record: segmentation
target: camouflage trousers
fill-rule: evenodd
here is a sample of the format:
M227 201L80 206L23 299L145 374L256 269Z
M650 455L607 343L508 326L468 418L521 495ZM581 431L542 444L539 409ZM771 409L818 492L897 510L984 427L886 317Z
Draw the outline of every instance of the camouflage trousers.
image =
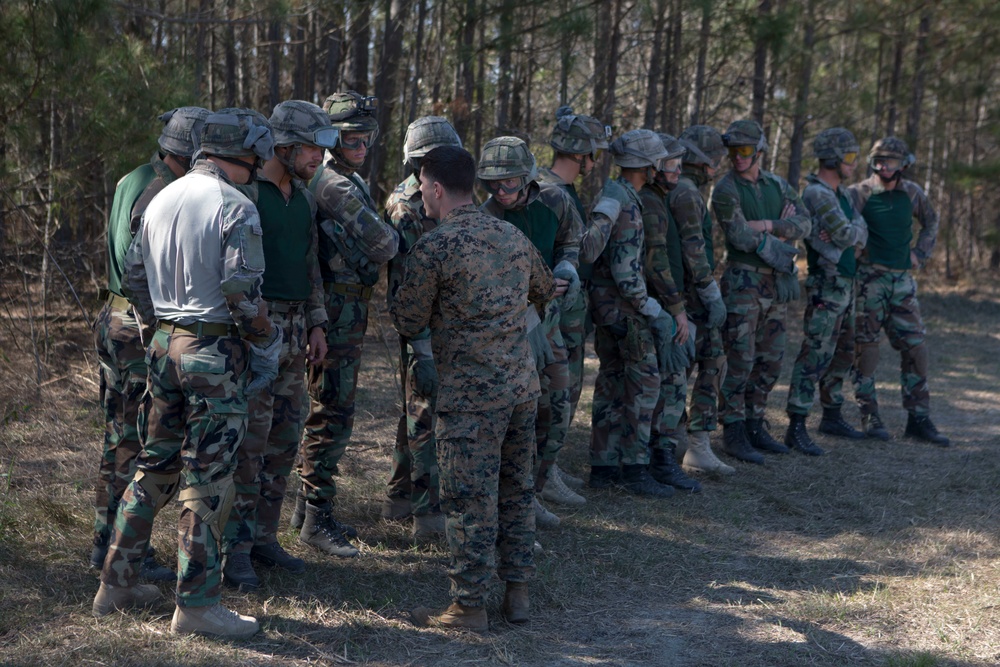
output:
M768 397L780 374L786 339L785 321L787 305L775 303L775 275L730 265L722 276L721 289L727 312L727 318L722 329L722 339L726 351L727 373L720 390L720 417L723 425L751 419L763 419Z
M251 397L249 401L247 433L237 453L237 464L233 479L235 488L233 507L226 526L223 550L227 553L249 553L253 546L276 542L282 504L285 496L288 476L291 472L299 446L308 404L306 385L306 360L307 334L305 316L299 309L288 312L288 304L269 301L268 306L272 323L282 330L283 338L278 374L271 387Z
M220 600L221 566L220 542L232 501L236 452L245 437L247 421L247 402L245 394L247 355L243 341L236 337L198 337L180 332L169 334L158 329L146 353L150 374L138 424L143 444L137 463L137 474L124 493L116 519L111 545L101 576L102 582L114 586L132 586L137 582L140 564L146 552L155 515L172 497L181 481L185 484L178 497L182 504L178 525L178 552L177 603L182 606L210 606Z
M410 500L413 514L418 516L440 512L439 483L439 474L435 447L433 410L434 398L421 395L415 391L413 372L414 359L412 348L408 348L408 369L403 378L403 399L406 413L401 416L393 452L391 476L388 485L387 495L391 498L406 498Z
M333 500L337 492L334 477L339 474L338 464L346 450L353 431L356 391L364 338L367 325L369 305L367 299L340 293L328 287L325 294L326 306L329 319L327 334L328 352L322 364L309 368L309 391L312 401L307 420L301 449L299 473L302 480L302 493L308 500L321 501Z
M534 557L535 521L532 503L534 497L531 470L534 448L535 401L528 401L509 408L484 412L441 412L437 413L436 436L439 459L442 509L447 513L446 532L451 556L448 570L453 601L469 606L485 606L488 584L495 570L501 581L526 582L535 575Z
M650 449L658 449L671 450L678 444L678 429L684 412L687 395L687 377L686 372L667 373L660 378L658 398L654 408L651 423Z
M658 398L660 381L656 353L651 331L643 320L627 317L612 325L597 325L595 332L595 347L600 363L594 391L590 451L591 466L648 465L652 415Z
M125 489L134 477L136 458L141 450L137 423L142 396L145 391L148 371L138 325L131 311L118 309L105 304L97 316L94 329L96 350L99 361L100 398L105 420L105 431L96 487L95 504L94 545L106 544L110 537L118 506Z
M589 331L593 329L593 324L589 315L587 289L582 285L575 305L562 311L560 321L560 329L566 349L568 374L569 378L570 406L569 424L572 424L582 392L584 372L585 341Z
M540 491L546 481L548 468L554 463L565 442L572 416L570 408L570 382L567 350L560 328L560 313L557 303L551 302L547 307L546 319L543 324L546 328L546 335L556 361L544 367L539 375L541 395L538 401L535 429L536 436L538 467L536 477L536 490Z
M899 351L901 356L900 380L903 408L920 417L930 413L930 399L928 385L928 354L925 342L925 330L919 307L916 282L909 271L890 271L863 264L858 267L858 286L856 328L856 356L854 377L855 395L862 416L878 412L875 374L879 357L879 340L883 327L893 349Z
M687 291L685 308L689 320L696 325L696 336L695 340L697 373L690 385L691 391L687 428L690 432L715 430L718 422L718 409L720 385L725 367L725 354L722 342L721 328L708 328L708 311L703 306L694 289ZM689 380L694 370L695 365L688 368Z
M804 337L791 376L787 407L788 414L808 415L815 399L816 385L820 386L820 403L825 408L840 408L845 400L842 391L844 381L853 364L855 351L854 296L854 279L842 276L810 275L805 282L807 299L803 325Z

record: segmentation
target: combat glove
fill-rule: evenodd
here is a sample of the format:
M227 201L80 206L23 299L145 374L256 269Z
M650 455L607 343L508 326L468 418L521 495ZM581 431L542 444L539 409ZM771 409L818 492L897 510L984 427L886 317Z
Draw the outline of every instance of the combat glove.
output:
M660 306L654 297L647 297L647 300L640 311L646 318L652 334L657 354L659 369L661 373L667 372L668 358L671 353L671 348L675 346L673 340L677 327L676 322L672 316Z
M694 324L689 322L689 336L684 344L679 344L673 341L664 360L660 362L660 370L661 374L668 373L683 373L692 365L695 359L696 347L695 349L696 329Z
M564 309L569 309L575 305L579 296L580 288L580 281L577 270L570 262L563 260L558 263L553 271L554 278L565 280L569 282L567 290L562 297L562 302Z
M794 266L795 257L799 251L793 246L780 240L772 234L764 234L764 238L757 249L757 255L766 263L777 271L784 273L791 273Z
M248 344L250 353L249 358L249 366L252 378L246 387L245 392L246 396L252 396L271 386L278 374L280 355L283 340L282 329L274 327L274 338L269 344L262 346L252 343Z
M800 297L800 287L797 272L797 267L793 266L793 271L790 273L777 273L775 282L776 296L776 302L782 304L797 301Z
M547 339L537 311L534 305L529 303L525 317L527 336L535 361L536 371L541 372L543 368L556 361L555 356Z
M412 349L415 362L412 367L413 389L417 395L427 398L433 398L437 392L438 382L438 376L431 349L431 342L428 338L421 340L410 340L409 344Z
M726 319L727 313L725 305L722 299L721 293L717 282L713 279L707 286L695 288L702 304L708 312L708 319L707 324L709 329L715 329L721 327Z

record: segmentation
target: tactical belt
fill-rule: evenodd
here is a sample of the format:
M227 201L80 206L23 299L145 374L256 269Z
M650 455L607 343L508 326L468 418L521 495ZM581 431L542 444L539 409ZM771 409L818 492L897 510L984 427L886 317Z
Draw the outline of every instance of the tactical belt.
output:
M877 270L885 272L898 273L902 273L908 270L907 269L895 268L880 264L875 263L871 263L868 265Z
M765 274L774 274L774 269L770 267L762 267L736 262L730 262L729 265L731 268Z
M239 333L235 324L197 322L186 325L168 321L160 320L158 324L158 329L170 333L174 333L178 331L182 331L200 338L228 336L233 337L238 337Z
M364 300L370 299L373 293L373 287L356 284L352 284L324 282L324 290L330 291L347 296L352 296Z
M302 310L304 303L303 301L293 301L271 300L267 300L268 310L271 312L282 314L297 314Z
M113 310L128 311L131 306L130 302L124 297L111 292L109 292L106 302L109 307Z

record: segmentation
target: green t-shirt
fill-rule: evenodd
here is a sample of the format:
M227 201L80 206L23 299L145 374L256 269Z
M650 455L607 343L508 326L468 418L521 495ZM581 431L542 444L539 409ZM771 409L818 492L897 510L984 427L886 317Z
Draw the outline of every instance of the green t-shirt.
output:
M147 163L134 170L121 179L116 189L107 229L108 257L108 289L119 296L123 296L121 284L124 271L125 257L133 239L130 227L131 216L134 205L151 182L156 178L157 174L153 166Z
M778 180L766 177L762 174L755 184L746 182L738 178L733 179L739 197L741 210L745 220L776 220L780 218L784 199L782 189ZM726 245L729 260L756 267L769 267L755 252L746 252L738 250L727 241Z
M257 207L261 221L265 267L263 276L262 295L266 300L305 301L310 297L312 287L306 269L306 255L310 248L313 220L310 204L302 190L293 186L292 197L287 201L276 184L262 179L258 181Z
M913 205L907 193L900 188L872 195L861 212L868 225L869 235L867 245L868 260L872 263L884 265L893 269L904 270L911 268L910 254L911 250Z
M504 220L513 225L527 236L539 251L549 268L554 268L554 246L559 225L559 221L555 213L537 199L524 207L517 210L504 210Z
M671 275L678 290L683 292L684 288L684 270L682 244L677 224L671 211L668 205L663 206L667 213L668 220L667 231L667 246Z

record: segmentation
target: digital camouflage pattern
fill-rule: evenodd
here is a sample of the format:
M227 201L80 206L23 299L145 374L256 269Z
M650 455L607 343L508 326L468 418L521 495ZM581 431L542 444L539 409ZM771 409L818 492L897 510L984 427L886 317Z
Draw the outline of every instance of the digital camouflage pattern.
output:
M147 548L155 516L183 483L185 488L179 493L182 505L178 526L178 577L176 587L177 601L180 606L209 606L220 602L221 560L219 542L232 497L232 477L236 463L236 454L247 428L247 406L244 394L247 356L243 341L235 337L197 337L178 330L171 334L159 329L154 335L148 351L150 376L139 425L144 445L137 462L138 473L126 490L115 522L114 536L100 580L110 586L128 587L137 584L139 568Z

